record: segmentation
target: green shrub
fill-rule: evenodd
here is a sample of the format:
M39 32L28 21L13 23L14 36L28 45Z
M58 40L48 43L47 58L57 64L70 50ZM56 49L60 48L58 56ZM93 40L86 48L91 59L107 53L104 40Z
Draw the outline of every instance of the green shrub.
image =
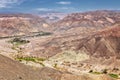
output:
M112 69L118 71L120 69L118 68L114 68Z
M95 72L92 70L90 70L89 73L96 74L103 74L100 72L96 72L95 70Z
M57 68L57 63L56 63L52 66L55 68Z
M101 72L91 72L94 74L101 74Z
M19 60L30 61L37 62L41 61L45 61L47 59L41 58L29 57L18 57L15 59Z
M36 60L41 61L45 61L47 59L43 58L36 58Z
M42 62L46 60L47 59L41 58L29 57L18 57L14 59L17 59L15 60L22 61L28 61L26 62L31 61L33 61L31 62L37 63L43 66L45 66Z
M101 72L104 74L107 74L107 71L109 70L105 69Z
M16 58L17 60L21 61L25 60L23 61L31 61L35 62L35 59L31 57L19 57L21 58Z
M38 63L44 67L45 65L42 63Z
M110 74L108 75L114 78L116 78L120 77L116 74Z
M45 36L53 34L49 32L41 32L35 35L36 37L41 36Z
M92 73L93 71L94 70L90 70L89 73Z

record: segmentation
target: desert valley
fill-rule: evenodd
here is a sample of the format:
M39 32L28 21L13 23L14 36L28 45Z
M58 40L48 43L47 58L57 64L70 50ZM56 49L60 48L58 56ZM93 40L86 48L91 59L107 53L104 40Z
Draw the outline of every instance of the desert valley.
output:
M20 13L12 14L0 14L0 80L120 80L120 11L104 10L99 10L95 11L89 11L87 12L66 14L58 13L50 15L43 16L39 15L27 14Z

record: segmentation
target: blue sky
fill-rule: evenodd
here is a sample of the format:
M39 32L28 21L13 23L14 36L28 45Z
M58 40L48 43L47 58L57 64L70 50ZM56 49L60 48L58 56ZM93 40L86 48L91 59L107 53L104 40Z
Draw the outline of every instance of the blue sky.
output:
M0 12L15 12L30 13L34 12L49 11L67 12L81 12L85 11L98 10L120 10L120 0L0 0Z

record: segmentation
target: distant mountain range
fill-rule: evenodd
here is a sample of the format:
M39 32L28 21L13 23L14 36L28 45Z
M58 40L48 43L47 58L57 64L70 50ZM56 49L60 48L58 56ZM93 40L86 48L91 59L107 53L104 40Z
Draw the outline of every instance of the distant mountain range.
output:
M75 30L79 30L79 28L83 27L87 27L96 28L96 29L108 27L113 25L118 24L120 23L120 12L115 10L115 11L104 10L101 10L97 11L92 11L81 13L75 13L69 14L58 12L39 12L37 15L33 14L16 13L7 13L5 14L1 13L0 16L0 23L1 35L3 34L7 34L7 33L11 35L12 34L23 34L27 32L27 33L35 31L51 31L60 32L58 31L69 32L69 31L71 32Z
M54 25L56 29L57 30L59 31L64 30L62 31L66 30L65 31L72 29L70 28L87 27L102 28L112 26L112 25L119 24L120 22L120 12L118 11L101 10L97 10L99 11L92 11L80 13L73 13L66 16L66 17L59 21L55 23L54 24Z
M47 20L49 22L56 22L62 19L66 16L67 16L67 13L64 13L51 11L45 12L47 11L43 12L44 11L40 12L39 11L38 15L43 18Z

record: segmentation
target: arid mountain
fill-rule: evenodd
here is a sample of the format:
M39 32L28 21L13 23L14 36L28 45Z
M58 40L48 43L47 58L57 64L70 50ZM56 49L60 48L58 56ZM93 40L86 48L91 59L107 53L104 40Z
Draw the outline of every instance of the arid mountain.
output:
M45 21L45 20L37 16L36 16L29 14L0 14L0 36L5 36L18 35L29 34L31 32L37 32L45 30L44 28L48 27L48 25Z
M49 67L51 67L59 69L64 71L64 70L74 74L78 74L85 73L89 72L91 70L94 72L103 73L104 70L106 70L106 73L104 74L114 74L119 75L120 71L119 65L120 65L120 46L120 26L118 25L116 26L110 27L96 32L86 37L82 38L76 35L62 38L57 38L53 40L46 44L47 45L45 49L49 51L46 51L47 55L48 53L53 54L54 52L54 55L50 56L49 59L44 62L44 64L49 64ZM55 65L57 66L52 66ZM71 37L73 38L70 38Z
M59 21L54 24L55 30L60 31L65 31L63 30L67 31L72 28L85 27L93 27L99 29L99 28L103 28L114 25L115 24L116 24L120 23L120 12L112 11L102 10L100 11L93 11L81 13L76 13L70 14L63 19Z
M80 29L81 32L84 29L91 29L92 31L96 31L94 30L99 29L114 25L119 23L120 21L120 12L112 11L92 11L94 12L77 13L70 14L64 18L63 18L66 14L65 15L61 13L52 13L44 15L41 15L41 16L46 18L43 19L38 16L33 15L29 14L0 14L0 31L1 29L0 35L3 36L10 35L14 35L29 34L31 32L48 31L51 31L60 34L58 33L63 33L68 34L75 32L76 33L78 33ZM59 17L61 18L56 22L52 21L54 17L56 20L58 16ZM47 16L49 16L49 17L45 17ZM57 17L55 17L56 15ZM51 17L51 21L50 19Z
M97 57L101 57L104 58L102 57L109 58L115 56L117 56L117 58L120 58L119 53L120 55L120 45L119 47L120 43L120 27L118 24L117 26L103 29L104 30L100 30L90 34L87 36L83 38L84 37L79 37L79 35L72 35L74 36L65 37L57 38L53 40L52 39L50 43L49 41L49 45L53 45L51 44L53 43L55 47L55 43L57 47L58 45L60 50L61 49L64 48L65 50L70 49L70 50L72 49L76 51L82 50L83 51L89 55L93 56L97 58ZM72 37L71 39L69 38ZM48 47L47 49L49 49ZM60 41L61 40L63 41Z
M20 47L23 48L23 52L24 52L28 51L26 52L28 53L32 56L41 57L50 57L62 52L67 51L71 51L71 50L79 53L79 51L84 53L92 57L99 58L104 58L108 59L114 56L118 56L116 57L119 58L120 51L119 47L120 43L119 40L120 42L120 29L119 25L116 25L116 26L104 29L105 30L100 30L93 33L89 32L85 33L87 34L82 33L70 35L60 35L58 36L54 35L46 37L37 38L31 39L33 38L29 39L30 43Z

